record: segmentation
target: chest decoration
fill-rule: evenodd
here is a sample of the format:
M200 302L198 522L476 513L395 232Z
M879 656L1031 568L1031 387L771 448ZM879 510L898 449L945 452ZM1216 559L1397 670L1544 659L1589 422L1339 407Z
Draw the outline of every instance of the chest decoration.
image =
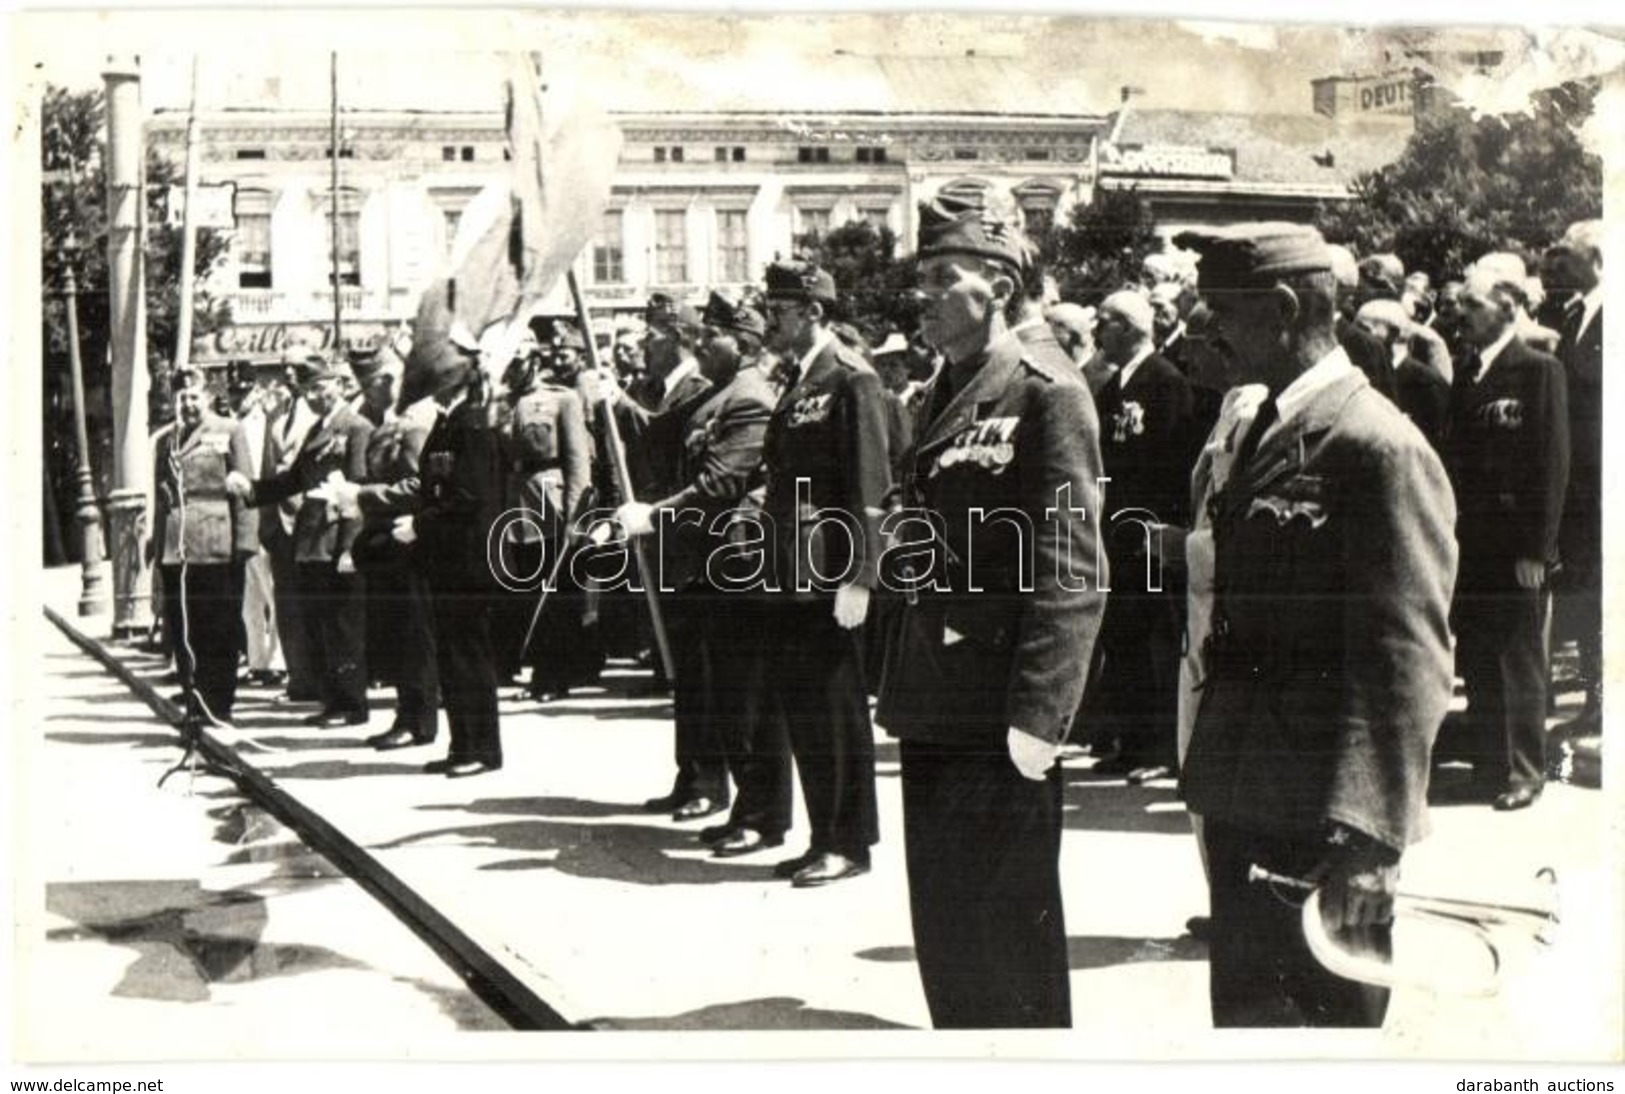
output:
M213 455L225 455L229 452L230 440L229 436L221 434L202 437L202 447L204 452Z
M1479 408L1477 416L1481 424L1491 429L1513 430L1522 429L1524 422L1524 407L1521 400L1514 398L1504 398L1492 401Z
M803 397L792 404L788 421L788 428L796 428L826 421L830 414L834 397L833 393Z
M990 418L958 434L938 456L931 470L931 476L963 463L971 463L998 476L1012 461L1015 455L1014 434L1020 418L1012 417Z
M1143 435L1145 431L1145 415L1143 406L1136 401L1129 400L1122 403L1121 407L1112 416L1112 439L1114 443L1123 443L1133 437Z
M425 478L437 484L451 479L455 466L455 454L447 451L424 454Z
M1318 529L1325 524L1329 516L1323 503L1310 497L1258 496L1251 500L1246 516L1249 520L1261 514L1272 518L1278 526L1283 527L1295 520L1303 520L1312 529Z

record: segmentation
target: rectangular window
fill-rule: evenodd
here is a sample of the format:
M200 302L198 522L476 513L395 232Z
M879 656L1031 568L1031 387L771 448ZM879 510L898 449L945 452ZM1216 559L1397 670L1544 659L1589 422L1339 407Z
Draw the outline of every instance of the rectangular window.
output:
M263 160L267 159L265 149L238 149L235 153L235 158L239 160Z
M1048 149L1028 149L1026 152L1026 157L1029 161L1040 162L1050 161L1052 155Z
M727 162L728 158L728 149L725 147L716 147L714 150L714 158L715 162Z
M1029 236L1036 236L1045 234L1053 227L1054 219L1054 208L1046 204L1024 204L1022 208L1025 229Z
M832 214L832 209L827 207L821 208L803 208L798 211L801 235L814 234L821 237L829 233Z
M687 259L686 210L656 210L655 215L655 271L657 283L664 285L680 284L687 281Z
M595 284L616 284L624 281L623 244L623 214L621 210L606 210L601 217L598 233L593 244L593 278Z
M663 163L667 161L667 148L663 146L657 146L653 148L654 162L659 163Z
M453 146L442 146L442 159L446 162L455 162L457 157L457 149Z
M681 146L673 146L670 150L670 158L671 162L678 163L684 162L684 148Z
M454 246L460 224L462 209L444 209L443 213L444 227L444 235L446 250L449 256Z
M746 149L742 146L735 146L732 150L732 162L745 162L746 158Z
M460 156L462 162L473 162L475 159L475 149L471 146L462 146Z
M830 151L828 147L803 146L798 149L798 163L830 163Z
M978 152L974 149L968 149L960 148L953 151L953 159L959 161L973 161L978 159Z
M360 248L359 214L362 195L354 191L339 191L337 223L338 280L340 285L359 286ZM333 272L334 219L331 205L324 201L321 210L323 233L323 245L321 255L325 282L332 284Z
M267 191L240 190L235 197L235 228L233 244L237 259L239 288L271 288L271 218L273 195Z
M716 215L717 235L717 271L719 279L726 282L741 282L749 280L746 214L745 210L719 210Z
M861 211L862 216L877 232L889 226L889 209L885 207L868 207Z
M856 159L858 163L882 164L887 162L887 155L885 147L871 146L861 146L856 149Z

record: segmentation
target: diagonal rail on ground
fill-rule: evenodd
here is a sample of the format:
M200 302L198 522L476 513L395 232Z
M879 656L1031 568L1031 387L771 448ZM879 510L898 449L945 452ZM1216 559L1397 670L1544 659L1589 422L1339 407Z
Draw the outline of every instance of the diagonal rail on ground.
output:
M235 783L243 794L280 820L388 909L454 969L476 995L516 1029L527 1031L583 1029L560 1014L495 955L459 927L366 850L299 799L291 795L205 728L200 732L199 749L205 758ZM167 724L179 728L185 712L95 639L89 637L48 606L43 608L45 617L76 646L116 677Z

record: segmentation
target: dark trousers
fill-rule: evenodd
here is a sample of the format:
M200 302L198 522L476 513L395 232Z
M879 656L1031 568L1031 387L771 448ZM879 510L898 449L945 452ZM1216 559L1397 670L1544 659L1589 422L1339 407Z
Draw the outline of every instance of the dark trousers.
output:
M306 648L314 653L313 661L320 671L317 681L324 709L345 712L366 711L366 615L365 580L358 574L339 574L333 562L297 563L297 578L303 603L301 620Z
M372 678L395 686L397 697L394 726L410 730L421 741L433 740L437 731L439 696L437 646L433 617L432 595L423 576L411 565L400 564L372 569L366 573L367 651Z
M762 637L766 660L763 717L781 718L786 726L811 825L811 851L868 861L868 848L878 841L873 735L862 673L861 631L842 629L833 619L831 604L827 601L777 603L768 608Z
M778 704L765 703L766 689L762 602L742 594L715 594L706 618L707 640L712 669L711 705L728 768L737 789L728 824L770 835L783 835L791 826L793 805L792 764L788 730Z
M1500 586L1482 578L1466 563L1453 605L1452 623L1457 639L1457 668L1465 685L1472 762L1478 778L1499 788L1539 788L1544 784L1546 696L1547 680L1543 641L1544 591L1515 588L1508 560Z
M1554 642L1571 637L1576 641L1579 655L1579 672L1586 691L1586 712L1597 713L1600 709L1602 682L1602 606L1601 587L1602 571L1600 553L1589 536L1562 544L1564 563L1555 585Z
M1273 835L1244 830L1210 817L1203 820L1203 840L1209 872L1211 910L1210 965L1210 998L1214 1025L1219 1028L1304 1026L1379 1028L1387 1009L1388 990L1337 977L1323 968L1310 952L1301 927L1301 894L1280 893L1267 883L1248 881L1249 867L1255 864L1276 873L1300 878L1311 872L1326 854L1325 842L1311 835ZM1385 957L1391 952L1391 929L1385 926L1363 929L1351 942Z
M730 798L727 759L713 698L715 694L711 636L715 630L706 616L725 607L700 590L687 590L663 598L662 605L674 662L673 702L676 774L672 794L684 799L707 798L726 805Z
M231 719L236 690L240 628L232 620L241 616L242 580L240 564L224 563L169 565L162 566L162 606L165 631L171 636L177 672L187 695L188 715L225 722Z
M1061 780L1058 766L1042 781L1027 780L1013 767L1002 736L971 744L945 744L904 740L900 747L906 857L916 957L934 1028L1067 1028L1071 1022L1068 954L1058 870L1062 808Z
M1103 731L1117 735L1125 759L1136 764L1176 765L1177 709L1179 649L1182 632L1177 607L1180 598L1171 590L1154 593L1114 587L1108 597L1098 645L1101 660L1094 707L1084 719L1098 718ZM1114 583L1121 574L1135 572L1144 584L1144 557L1112 563Z
M284 534L277 534L267 547L272 573L276 628L287 672L287 685L290 696L299 699L315 699L321 696L321 666L307 637L305 618L306 604L300 584L300 569L295 560L295 547L292 538Z
M491 597L482 591L436 588L433 597L440 685L450 731L449 757L453 762L478 761L497 766L502 763L497 693L498 671L491 633Z

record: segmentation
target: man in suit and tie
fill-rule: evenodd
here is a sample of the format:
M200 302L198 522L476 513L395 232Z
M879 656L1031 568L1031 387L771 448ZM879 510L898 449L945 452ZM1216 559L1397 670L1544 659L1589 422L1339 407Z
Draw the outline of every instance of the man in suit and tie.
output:
M1517 334L1525 302L1523 285L1496 265L1480 263L1469 269L1461 299L1464 338L1470 350L1455 378L1446 456L1460 513L1457 529L1461 562L1453 612L1458 668L1467 692L1466 720L1473 740L1475 776L1501 811L1525 808L1538 798L1544 785L1547 675L1543 649L1544 602L1549 567L1556 561L1560 522L1569 481L1569 419L1566 378L1560 361L1530 348Z
M1559 535L1561 568L1557 576L1560 630L1576 638L1579 648L1581 677L1587 691L1582 719L1600 729L1602 686L1601 634L1602 630L1601 441L1603 396L1602 221L1592 220L1573 224L1547 256L1555 288L1575 292L1563 318L1558 355L1563 364L1567 385L1571 453L1569 482Z
M1173 365L1153 351L1153 306L1137 291L1121 291L1106 298L1098 309L1095 337L1117 371L1096 395L1106 482L1103 527L1110 569L1110 591L1096 656L1102 658L1097 694L1085 708L1085 718L1119 737L1120 753L1101 767L1139 783L1170 774L1176 762L1176 697L1183 589L1163 570L1149 541L1151 524L1185 525L1193 451L1191 442L1192 398L1188 382Z
M809 851L774 868L798 887L822 886L867 872L878 831L873 742L858 630L869 615L870 594L876 583L881 506L891 481L882 386L873 369L835 336L829 325L839 302L832 277L810 263L796 261L769 265L766 279L769 347L786 361L789 382L770 419L764 443L767 483L763 512L773 544L773 586L765 616L765 716L785 718L812 828Z
M175 373L176 422L159 441L154 519L155 549L162 574L164 626L173 644L178 672L185 691L188 724L229 725L235 696L243 568L258 548L257 514L226 489L228 474L245 472L251 460L247 438L240 423L213 414L207 407L208 391L201 370L186 368Z
M358 520L343 516L323 499L303 496L294 519L292 539L305 640L319 668L321 709L305 720L313 726L360 725L367 722L364 583L348 553L360 526ZM301 495L337 474L352 482L366 481L366 453L373 426L344 403L344 377L348 373L323 357L313 356L302 363L298 377L303 397L316 417L288 468L254 480L241 475L235 486L259 506Z
M306 639L306 601L298 583L294 530L301 499L295 495L259 507L259 535L269 560L276 625L286 671L286 697L292 702L313 702L321 697L319 664ZM266 420L261 458L253 470L253 478L278 475L289 471L316 416L299 394L298 366L290 361L268 392L271 408Z
M1336 284L1327 246L1315 229L1284 223L1255 223L1177 236L1176 243L1201 253L1199 288L1212 314L1206 336L1230 347L1238 380L1265 385L1268 393L1234 455L1228 478L1213 496L1214 590L1201 696L1182 774L1184 800L1202 819L1211 896L1210 1001L1215 1026L1379 1027L1387 1008L1387 991L1340 978L1316 961L1303 934L1301 910L1274 886L1250 881L1251 865L1318 883L1321 920L1330 933L1384 955L1389 949L1394 889L1404 848L1424 835L1431 746L1452 694L1448 610L1455 573L1454 506L1444 467L1424 438L1351 362L1335 333Z

